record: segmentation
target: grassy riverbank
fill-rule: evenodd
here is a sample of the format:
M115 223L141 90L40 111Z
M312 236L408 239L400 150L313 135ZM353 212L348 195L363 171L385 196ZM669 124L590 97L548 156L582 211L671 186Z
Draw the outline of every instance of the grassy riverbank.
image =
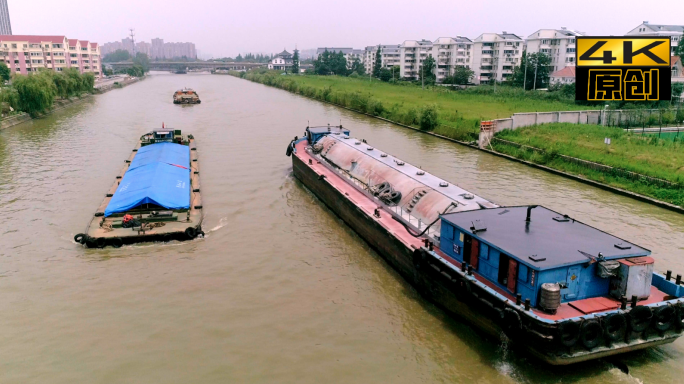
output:
M684 207L684 139L659 139L655 136L644 136L627 132L619 128L605 127L594 125L579 125L563 123L554 123L499 132L495 137L543 150L536 151L502 143L494 140L492 144L495 150L529 161L571 173L581 175L590 179ZM563 155L593 162L652 177L663 179L679 185L670 186L645 180L625 177L615 172L601 171L568 161L557 155ZM610 146L603 143L606 137L611 139Z
M495 94L493 87L485 86L457 91L451 91L441 87L432 87L424 90L413 84L390 84L376 80L370 81L366 78L356 78L333 76L285 76L270 72L261 72L253 71L245 74L233 73L249 80L276 87L309 97L343 106L364 113L380 117L459 140L468 141L477 140L480 120L508 117L517 112L572 110L586 109L565 96L555 93L533 92L515 88L499 86Z

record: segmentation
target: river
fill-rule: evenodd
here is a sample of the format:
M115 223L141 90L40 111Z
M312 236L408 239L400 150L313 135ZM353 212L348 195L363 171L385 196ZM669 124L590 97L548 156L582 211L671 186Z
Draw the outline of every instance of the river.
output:
M629 376L604 360L557 368L546 366L507 347L481 338L475 330L425 301L362 240L291 175L291 160L285 156L286 144L309 124L342 124L367 142L501 205L541 204L653 250L658 269L684 273L684 216L465 147L272 88L228 76L201 74L175 75L159 73L130 86L101 95L38 120L0 131L0 383L440 383L463 382L494 383L597 383L678 382L684 375L684 338L670 345L624 355L619 359L630 368ZM75 234L83 231L140 135L162 124L195 134L200 161L206 237L189 242L128 246L118 249L86 249L72 241ZM171 104L172 92L187 85L198 91L202 105L180 106Z

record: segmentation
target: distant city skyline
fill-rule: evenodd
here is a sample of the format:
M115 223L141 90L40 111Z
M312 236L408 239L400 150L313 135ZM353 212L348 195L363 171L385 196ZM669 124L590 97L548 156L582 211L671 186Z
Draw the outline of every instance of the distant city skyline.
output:
M101 54L105 56L118 50L123 50L128 51L132 55L138 52L147 54L151 59L166 59L186 57L195 60L198 56L194 43L188 42L164 42L164 39L158 38L152 38L150 43L136 39L135 43L129 36L118 41L110 42L101 45Z
M504 30L524 38L539 29L565 27L592 35L623 35L646 19L652 23L681 25L684 6L680 0L661 0L656 7L637 7L637 1L607 1L577 0L567 7L556 7L547 2L524 0L514 2L499 0L483 0L479 2L456 2L449 0L433 0L417 4L404 0L398 0L390 6L386 2L351 0L341 3L326 4L325 10L317 11L321 5L313 0L294 0L287 2L264 0L256 12L252 3L226 3L220 0L196 0L191 7L179 0L119 0L114 8L110 3L100 3L89 0L63 0L57 3L45 0L0 0L8 2L14 33L27 34L58 34L92 36L99 41L116 41L132 27L141 40L148 41L160 35L169 41L193 41L201 51L212 53L213 57L232 57L247 53L278 53L285 47L292 49L296 45L303 51L323 46L362 47L379 44L400 44L406 40L434 39L438 37L466 36L472 39L483 33L500 33Z

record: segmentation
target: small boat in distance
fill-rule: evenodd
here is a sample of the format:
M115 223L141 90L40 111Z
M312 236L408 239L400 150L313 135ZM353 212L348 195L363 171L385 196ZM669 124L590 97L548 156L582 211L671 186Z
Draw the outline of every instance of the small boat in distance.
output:
M155 130L142 136L95 214L84 233L80 233L73 237L75 241L90 248L103 248L107 246L120 247L125 244L154 241L190 240L203 235L201 227L203 219L199 180L199 165L194 136L190 135L182 135L181 130L167 129L162 124L162 129Z
M197 93L192 89L188 88L184 88L176 91L173 96L173 104L200 104L201 101Z

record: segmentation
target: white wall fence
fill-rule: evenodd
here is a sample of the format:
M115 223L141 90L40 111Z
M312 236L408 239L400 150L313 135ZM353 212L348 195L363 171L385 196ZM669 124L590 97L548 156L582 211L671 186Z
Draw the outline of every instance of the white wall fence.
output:
M594 110L518 113L513 114L510 118L492 120L495 122L495 133L507 129L513 129L540 124L551 123L596 124L602 124L605 119L605 125L614 126L634 127L658 125L662 120L671 121L673 116L677 116L678 110L674 109L668 110L651 109L649 110ZM664 120L662 115L666 115Z

